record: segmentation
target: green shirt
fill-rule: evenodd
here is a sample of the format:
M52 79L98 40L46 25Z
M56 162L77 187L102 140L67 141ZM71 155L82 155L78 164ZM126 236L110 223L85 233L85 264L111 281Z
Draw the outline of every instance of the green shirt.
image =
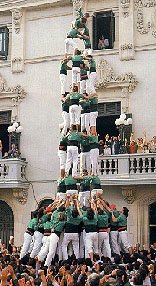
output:
M74 24L76 28L81 29L79 28L84 28L85 26L86 21L87 23L87 19L85 20L84 18L85 23L80 23L80 19L83 19L81 18L79 19L77 19Z
M81 81L84 80L88 79L87 71L90 69L87 67L82 67L84 68L80 68L80 77Z
M79 93L75 92L72 92L72 94L71 92L69 96L70 100L76 100L74 99L78 100L84 97L83 96L83 95Z
M70 101L63 101L62 104L62 111L64 111L68 113L69 113L69 111Z
M71 57L73 58L72 59L73 67L80 67L80 64L83 60L83 56L81 55L75 55Z
M90 145L89 136L84 136L82 135L80 143L81 152L89 152L90 150Z
M68 68L67 63L61 63L60 68L60 74L64 74L67 75L67 70Z
M99 148L98 136L89 136L90 148L92 149Z
M106 212L103 213L105 214L98 215L100 214L97 215L98 219L98 229L101 229L108 228L108 216Z
M80 33L77 29L72 28L74 29L71 29L67 35L71 37L72 38L77 38L77 36L81 34Z
M30 220L27 226L27 228L29 228L33 230L34 230L38 223L38 222L37 218L34 218Z
M80 190L81 192L90 191L90 185L92 178L92 176L83 176L83 178L80 182Z
M117 218L118 226L119 227L127 226L127 219L125 215L124 214L120 214Z
M90 106L91 112L97 112L98 110L98 99L95 95L95 97L91 97L90 100Z
M89 38L85 39L83 39L84 45L85 45L85 49L87 49L91 48L91 43L90 38L89 35L89 31L88 27L85 27L85 31L84 31L83 35L88 36Z
M101 188L101 182L99 177L97 176L90 176L92 177L91 181L92 187L93 189L100 188Z
M114 210L112 211L113 212L109 214L111 214L110 219L111 226L116 226L119 224L117 222L113 222L112 217L112 213L114 214L115 218L118 218L120 214L118 210Z
M62 179L58 179L57 184L57 192L60 193L61 192L62 193L66 193L66 187L65 182L65 178L60 178Z
M68 208L66 209L67 219L67 223L68 223L72 224L76 226L77 225L79 225L82 220L82 216L81 218L79 215L75 218L73 218L72 213L72 209L73 209L75 208L70 209L72 208Z
M58 217L60 213L59 208L58 208L53 212L52 217L52 223L53 225L58 222Z
M64 229L66 222L67 221L58 221L53 225L54 231L57 235L58 236L60 237L61 233Z
M66 186L71 185L76 185L77 183L77 179L73 178L71 175L65 178L65 184Z
M44 223L44 228L44 232L47 232L45 230L50 231L48 230L52 230L50 229L54 226L53 225L52 221L48 221Z
M98 220L97 215L94 215L94 218L91 220L90 220L86 217L87 216L83 217L83 222L85 226L92 225L97 225Z
M67 135L68 142L67 140L68 145L71 145L72 147L73 140L75 142L74 146L78 146L82 138L82 136L79 132L73 131Z
M96 63L94 59L92 58L91 57L89 61L90 71L92 70L90 69L95 69L96 71Z

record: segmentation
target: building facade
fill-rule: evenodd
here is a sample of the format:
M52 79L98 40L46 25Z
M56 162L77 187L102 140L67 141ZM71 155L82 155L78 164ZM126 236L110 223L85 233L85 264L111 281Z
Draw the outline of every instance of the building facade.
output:
M59 174L59 164L57 152L59 137L59 124L61 120L61 115L59 71L59 63L64 54L64 40L79 7L90 13L88 24L92 40L93 54L97 63L98 70L97 91L101 113L99 118L100 126L107 126L101 132L109 132L108 127L122 112L133 118L132 128L135 138L142 137L145 131L148 141L156 134L155 118L156 102L155 92L156 88L155 78L156 68L156 0L36 0L2 0L0 4L0 138L3 144L3 153L9 145L7 129L12 122L20 122L23 128L20 138L20 149L22 157L27 160L9 159L0 159L0 237L5 240L9 234L14 234L16 246L22 244L24 230L33 210L37 208L37 203L41 203L45 200L54 199L56 194L56 185ZM124 205L128 207L130 211L128 227L132 243L148 244L152 240L156 240L153 235L156 229L156 222L154 214L154 210L156 199L156 154L145 154L129 155L125 154L109 158L100 158L100 171L105 200L116 203L119 209ZM98 43L103 34L108 41L107 49L99 50ZM69 71L69 87L71 82L71 75ZM111 163L106 169L106 161ZM142 169L138 166L141 159ZM112 160L115 165L112 170Z

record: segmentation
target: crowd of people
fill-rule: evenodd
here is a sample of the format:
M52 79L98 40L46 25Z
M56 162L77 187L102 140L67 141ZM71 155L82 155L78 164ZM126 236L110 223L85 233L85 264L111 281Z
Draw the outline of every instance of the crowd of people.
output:
M97 254L94 257L94 265L87 259L80 259L76 260L74 256L70 256L68 260L64 261L58 259L57 255L56 255L52 265L49 267L42 267L37 260L30 260L29 255L27 255L22 259L20 259L20 254L19 249L16 248L13 243L13 239L12 237L7 249L4 243L0 243L0 284L3 286L9 285L10 286L34 286L36 285L49 286L107 286L112 285L119 286L142 285L147 286L156 286L156 242L147 249L141 249L137 243L131 254L127 253L114 254L111 258L105 257L100 258Z
M124 153L133 154L139 153L137 154L146 153L156 153L156 136L154 136L148 143L146 139L146 138L147 137L134 139L133 137L134 137L133 133L131 133L130 141L129 145L126 139L125 140L124 145L120 138L120 136L114 136L110 137L107 133L103 140L100 140L99 143L99 154L108 156L111 155L116 155L123 152L123 147L124 149Z

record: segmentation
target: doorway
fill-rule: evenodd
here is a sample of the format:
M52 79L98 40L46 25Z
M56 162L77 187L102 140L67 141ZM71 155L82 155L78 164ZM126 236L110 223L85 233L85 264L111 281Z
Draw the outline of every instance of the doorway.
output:
M0 112L0 139L2 142L3 149L2 150L2 151L3 156L5 152L8 152L9 148L9 134L7 130L11 122L11 111L2 111L4 112Z
M116 129L115 120L120 116L112 115L110 116L99 116L97 119L97 132L99 136L99 140L104 140L106 134L109 134L110 137L114 136L118 136L119 134L119 132L117 128Z
M152 243L156 242L156 202L155 202L149 205L149 220L150 236L150 244L154 244Z
M2 241L2 243L5 243L7 247L8 245L8 244L10 236L14 236L14 217L13 212L10 206L4 201L0 200L0 237Z
M119 134L119 132L115 124L115 120L120 117L121 111L121 103L120 101L118 102L111 102L99 103L98 105L98 109L97 128L97 132L99 136L99 140L103 140L106 134L109 134L111 138L111 136L118 136Z

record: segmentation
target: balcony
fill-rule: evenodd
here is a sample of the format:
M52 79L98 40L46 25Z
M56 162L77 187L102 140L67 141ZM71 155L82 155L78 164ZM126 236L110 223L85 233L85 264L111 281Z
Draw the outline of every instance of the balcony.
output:
M156 184L156 153L151 153L149 154L123 154L107 156L100 156L99 159L99 174L101 179L102 185L135 185Z
M12 158L8 159L1 159L0 162L0 189L16 189L16 190L20 189L25 190L29 188L29 184L25 177L25 169L27 165L27 163L23 160L16 158Z

